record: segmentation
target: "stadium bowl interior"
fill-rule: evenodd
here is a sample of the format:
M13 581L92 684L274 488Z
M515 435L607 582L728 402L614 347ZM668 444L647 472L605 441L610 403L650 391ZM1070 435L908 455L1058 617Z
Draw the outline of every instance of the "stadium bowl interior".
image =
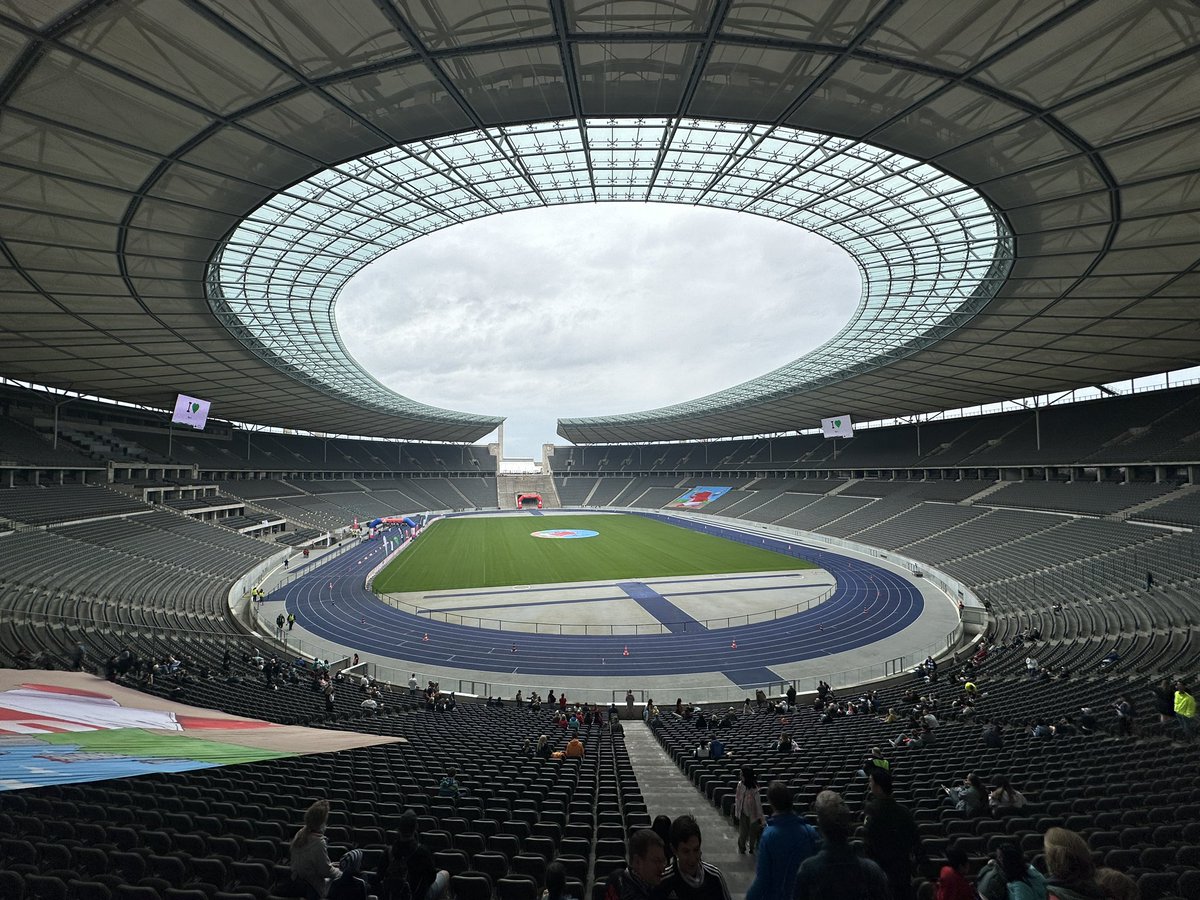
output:
M970 859L972 877L1002 843L1044 868L1043 835L1053 826L1082 834L1093 863L1125 873L1145 898L1200 897L1200 760L1189 699L1200 578L1200 386L1171 383L1069 403L1079 389L1194 367L1200 361L1196 218L1200 12L1192 4L1077 0L56 0L0 3L0 897L81 900L269 900L293 889L287 842L318 795L329 799L333 858L358 847L373 873L385 858L403 811L411 809L455 897L536 898L556 860L567 872L569 894L599 898L628 841L656 815L693 811L705 828L705 853L741 897L754 875L728 821L741 766L790 783L802 810L827 786L841 791L857 817L868 800L858 771L873 745L892 759L897 798L912 811L929 863L912 872L914 895L953 845ZM496 452L479 442L504 421L500 415L437 408L378 382L346 352L333 319L345 280L385 251L427 233L483 215L558 203L661 200L763 214L827 236L855 255L863 278L862 300L850 322L830 343L760 377L698 399L560 423L536 475L504 472ZM605 715L583 726L583 759L539 759L523 747L550 733L555 751L565 745L548 712L512 703L512 688L564 690L544 666L563 647L592 652L581 637L467 623L391 605L396 634L368 622L363 570L372 568L429 513L507 512L534 493L551 529L558 510L615 510L819 554L843 593L783 624L729 623L699 635L724 681L688 681L679 641L696 633L602 636L632 651L601 676L577 661L553 662L574 698L617 703L624 730L608 728ZM104 770L152 755L150 746L21 704L136 688L142 721L188 731L238 716L309 729L282 742L247 736L236 755ZM896 578L896 591L921 590L931 639L888 653L867 603L852 664L774 671L803 656L812 625L842 627L854 578ZM673 699L709 701L721 720L732 701L760 687L776 702L789 686L801 696L794 711L748 709L717 732L731 755L695 758L693 718L676 718ZM942 783L1008 777L1027 802L1008 814L973 815L946 803ZM353 582L364 605L357 634L321 629L309 600ZM202 431L167 426L164 412L185 393L211 402L214 416ZM796 432L797 424L848 413L856 421L893 423L857 431L850 441ZM911 733L908 714L936 696L935 741L883 743ZM491 640L504 650L496 664L455 668L451 647ZM329 695L310 687L314 655L351 670ZM456 692L457 708L428 710L408 672ZM739 669L728 655L771 631L778 653ZM345 534L349 523L408 515L370 542ZM818 680L856 713L815 708ZM936 683L913 676L928 645L939 660ZM868 690L903 721L886 722L859 702ZM438 788L448 767L465 787L456 798ZM985 747L984 720L999 725L1003 747ZM640 719L650 695L663 706L653 725ZM282 658L274 685L255 659ZM380 679L375 709L359 675ZM276 629L275 615L299 611L297 626ZM782 731L796 738L793 754L776 750ZM680 498L703 489L704 501L679 510Z

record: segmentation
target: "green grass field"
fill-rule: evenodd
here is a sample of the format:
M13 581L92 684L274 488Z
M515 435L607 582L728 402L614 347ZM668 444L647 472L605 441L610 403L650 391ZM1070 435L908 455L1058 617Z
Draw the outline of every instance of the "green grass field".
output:
M374 591L385 593L428 591L516 585L802 569L813 566L802 560L633 515L534 516L443 519L427 531L374 580ZM599 532L597 537L567 540L531 538L533 530L587 529Z

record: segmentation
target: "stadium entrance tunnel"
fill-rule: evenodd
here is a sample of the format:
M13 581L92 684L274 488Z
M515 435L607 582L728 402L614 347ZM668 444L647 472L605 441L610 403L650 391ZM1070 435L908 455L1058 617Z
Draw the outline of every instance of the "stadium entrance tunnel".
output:
M516 504L518 509L543 509L543 499L541 495L536 493L522 493L517 495Z

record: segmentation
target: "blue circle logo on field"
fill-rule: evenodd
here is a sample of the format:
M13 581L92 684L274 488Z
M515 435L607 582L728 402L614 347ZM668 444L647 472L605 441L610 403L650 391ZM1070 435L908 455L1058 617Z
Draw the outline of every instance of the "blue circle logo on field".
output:
M531 536L536 538L553 539L573 539L588 538L598 536L598 532L593 530L579 529L552 529L532 532Z

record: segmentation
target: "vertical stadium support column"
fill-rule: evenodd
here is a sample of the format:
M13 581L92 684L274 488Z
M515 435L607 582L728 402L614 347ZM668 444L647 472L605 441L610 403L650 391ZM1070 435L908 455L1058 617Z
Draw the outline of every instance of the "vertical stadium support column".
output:
M1035 408L1035 425L1036 445L1036 449L1040 451L1042 448L1040 421L1040 408Z

